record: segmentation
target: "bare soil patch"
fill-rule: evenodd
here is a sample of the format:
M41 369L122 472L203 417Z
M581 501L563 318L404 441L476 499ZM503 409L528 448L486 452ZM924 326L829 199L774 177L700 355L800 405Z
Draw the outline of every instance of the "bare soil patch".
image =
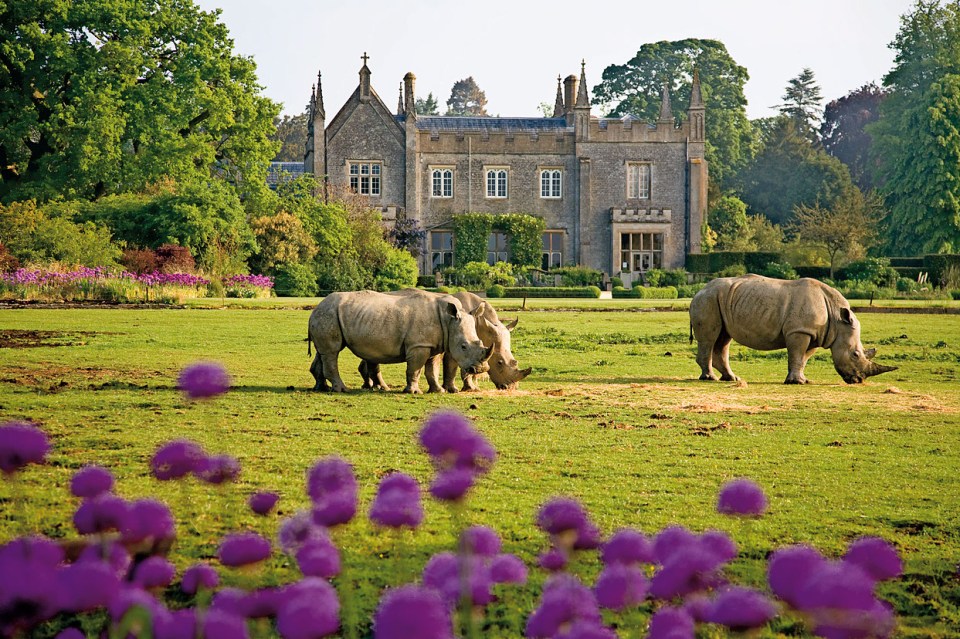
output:
M0 330L0 348L10 348L14 349L21 348L54 347L80 345L84 345L83 339L97 334L96 332L86 331L73 331L69 332L59 331L47 331L12 329Z

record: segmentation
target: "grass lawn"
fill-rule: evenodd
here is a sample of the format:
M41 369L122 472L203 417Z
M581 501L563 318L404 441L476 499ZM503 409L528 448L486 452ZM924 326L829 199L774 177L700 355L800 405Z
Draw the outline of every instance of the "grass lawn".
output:
M878 535L895 544L905 561L905 576L879 590L898 610L900 636L960 636L960 315L861 314L864 345L878 347L877 361L901 368L857 386L844 385L823 350L806 367L811 386L784 386L786 351L763 353L732 346L731 366L747 383L699 382L686 312L610 312L689 303L685 301L615 300L592 306L582 300L527 300L527 310L518 311L520 300L494 301L506 317L520 316L512 348L521 366L535 369L518 390L500 392L484 381L481 392L422 396L356 391L337 395L313 393L305 337L311 299L283 302L256 300L222 309L0 309L0 420L34 420L51 436L54 448L47 465L28 469L16 486L0 481L0 540L34 530L55 537L75 537L70 521L76 502L67 491L70 475L86 463L101 463L117 475L117 492L128 498L156 496L169 502L178 518L180 537L172 556L179 569L213 556L222 533L242 526L273 535L279 518L255 518L243 504L255 488L279 491L281 518L305 507L304 472L317 459L336 452L354 463L365 513L381 476L400 469L426 484L433 474L415 436L426 414L445 406L468 414L498 450L498 461L468 499L463 520L496 528L504 540L504 551L518 554L531 568L531 582L493 607L484 636L518 636L516 610L525 616L535 605L544 576L531 566L548 539L532 525L537 507L551 496L568 494L581 500L605 534L629 525L651 534L670 524L726 530L739 543L740 555L728 571L736 582L764 588L764 559L777 546L806 542L835 557L858 535ZM454 548L453 514L429 501L424 527L401 539L356 520L339 537L348 571L359 580L360 617L367 620L382 587L413 580L430 554ZM194 439L211 452L235 454L244 466L239 483L217 491L206 486L161 484L150 477L147 463L158 445L178 436ZM190 405L174 387L179 370L198 359L217 359L229 369L235 385L226 397ZM715 514L716 491L726 481L743 475L755 480L766 490L771 510L761 519L744 522ZM247 586L294 581L299 574L293 561L276 552L266 568L251 574L221 570L222 584ZM763 636L803 634L799 620L785 614ZM339 365L347 386L358 388L357 359L345 350ZM573 569L591 583L599 565L594 553L577 560ZM403 388L403 365L384 366L385 380L396 389ZM14 492L22 493L27 507L14 507Z

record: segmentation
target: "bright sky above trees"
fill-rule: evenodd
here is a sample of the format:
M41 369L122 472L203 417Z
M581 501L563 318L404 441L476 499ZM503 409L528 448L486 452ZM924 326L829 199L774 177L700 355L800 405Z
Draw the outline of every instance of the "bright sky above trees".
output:
M762 0L692 0L679 4L614 0L603 4L511 2L460 3L441 0L369 0L363 3L292 0L266 5L258 0L196 0L203 9L221 8L238 54L254 56L266 95L284 103L284 114L302 113L318 70L322 70L325 104L330 118L356 88L362 53L369 53L373 86L391 109L395 108L398 87L406 71L417 75L417 94L423 96L432 91L442 105L456 80L472 75L487 96L490 115L537 116L540 102L554 103L557 76L579 72L581 58L585 58L591 91L607 64L625 64L645 42L699 38L721 39L736 62L748 69L751 79L746 86L749 118L775 115L788 81L807 67L813 70L826 104L871 81L879 82L892 65L893 54L887 46L897 34L900 16L912 9L912 0L813 0L773 4Z

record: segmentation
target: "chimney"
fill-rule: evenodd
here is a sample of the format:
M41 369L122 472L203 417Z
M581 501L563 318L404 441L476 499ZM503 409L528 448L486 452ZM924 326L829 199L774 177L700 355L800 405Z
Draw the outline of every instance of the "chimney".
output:
M578 80L576 76L571 73L564 81L564 112L565 114L570 112L575 104L578 90Z
M403 78L404 90L404 105L406 114L411 117L415 117L415 85L416 77L412 72L408 72Z

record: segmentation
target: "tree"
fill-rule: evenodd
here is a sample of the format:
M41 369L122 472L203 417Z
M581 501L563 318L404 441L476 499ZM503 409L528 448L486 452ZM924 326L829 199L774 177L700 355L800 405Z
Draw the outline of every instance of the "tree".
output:
M254 272L265 273L273 271L279 264L300 264L310 262L319 251L312 237L307 233L298 217L284 211L281 211L274 215L251 218L250 225L258 244L258 249L249 261Z
M817 203L811 206L801 204L797 206L791 228L801 242L818 246L826 250L829 258L830 278L834 278L837 255L841 253L848 253L858 247L867 248L875 236L881 201L875 196L865 197L857 190L853 190L835 201L831 207L825 207Z
M18 262L30 264L45 264L53 261L68 266L114 266L121 257L121 249L111 241L110 231L104 225L91 222L75 222L69 217L42 209L32 199L0 206L0 242Z
M305 155L307 135L308 116L307 112L292 116L285 115L281 118L274 118L275 133L271 134L270 139L280 143L280 148L273 160L279 162L298 162L303 161Z
M890 93L880 106L880 120L866 128L874 140L872 158L877 164L876 176L889 213L883 222L884 250L889 254L915 254L960 251L960 131L956 125L960 120L960 3L919 0L911 13L902 17L900 30L891 46L896 52L894 68L884 77L884 86Z
M756 152L753 131L746 114L745 84L749 78L747 70L735 62L720 41L701 39L687 39L679 41L644 44L633 58L623 65L610 65L603 71L602 80L593 90L594 103L611 105L609 117L621 117L628 114L650 121L656 120L659 114L661 95L664 82L669 83L675 118L679 121L685 118L689 100L694 67L699 70L702 94L706 105L706 157L710 166L710 179L715 191L727 191L734 177Z
M745 203L734 196L725 195L715 199L708 214L709 226L717 235L715 249L725 251L752 250L749 223Z
M450 97L446 103L448 108L446 115L477 116L483 116L487 115L485 107L487 101L484 93L472 77L457 81L452 88Z
M4 33L0 50L0 199L96 198L106 194L140 189L167 176L181 183L217 180L250 189L263 188L267 164L277 150L268 138L278 106L261 94L252 59L235 55L226 27L218 20L219 12L202 12L189 0L62 2L58 0L8 0L0 4L0 32Z
M779 106L780 113L792 119L801 133L813 142L818 142L819 123L821 119L821 109L822 97L820 88L816 83L813 71L809 68L804 68L798 76L789 81L782 99L784 103Z
M826 106L820 132L821 141L826 152L842 161L849 169L853 180L862 191L868 191L874 187L872 168L869 164L869 157L873 141L865 127L878 119L880 105L888 93L871 82L851 92L845 96L831 102Z
M417 219L404 217L396 221L394 226L388 233L388 238L396 248L402 249L407 251L415 258L419 258L423 251L424 241L426 237L426 231L421 228Z
M415 98L415 110L418 115L439 115L438 103L431 91L425 99L419 98Z

